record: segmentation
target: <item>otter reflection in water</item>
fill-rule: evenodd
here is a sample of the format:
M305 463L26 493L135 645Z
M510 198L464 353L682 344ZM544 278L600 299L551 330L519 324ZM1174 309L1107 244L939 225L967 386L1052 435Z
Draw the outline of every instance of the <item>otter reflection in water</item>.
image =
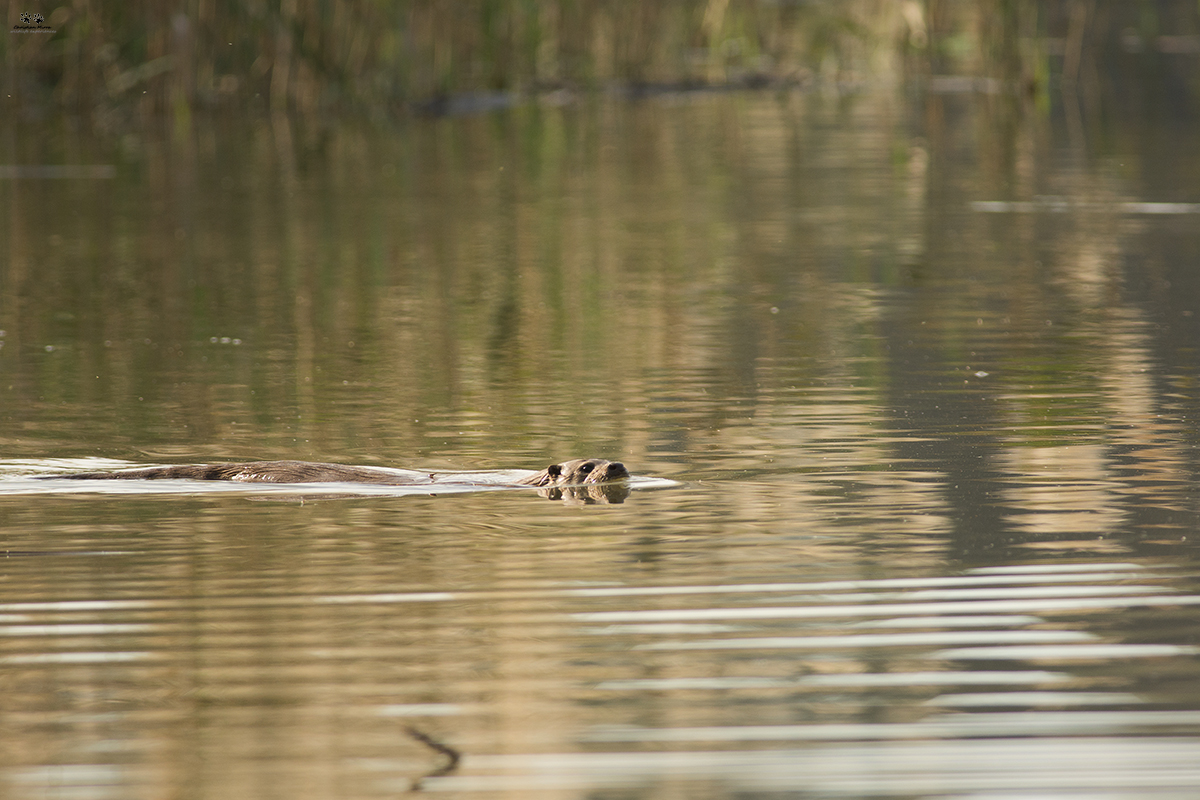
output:
M551 465L540 471L516 478L510 473L434 473L405 470L297 461L270 461L164 466L122 470L38 476L47 479L102 480L114 479L135 480L173 479L259 483L354 483L378 485L432 485L527 486L538 487L542 497L585 503L620 503L629 495L628 472L623 463L597 459L577 459Z

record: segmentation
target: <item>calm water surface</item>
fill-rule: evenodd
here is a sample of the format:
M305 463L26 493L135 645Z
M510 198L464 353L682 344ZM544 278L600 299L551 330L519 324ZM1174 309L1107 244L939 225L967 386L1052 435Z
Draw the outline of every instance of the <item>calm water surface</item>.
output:
M752 93L533 105L491 115L419 121L392 131L347 125L309 131L283 121L206 121L184 139L127 136L117 143L10 128L1 149L8 164L114 164L110 177L4 180L0 278L0 795L16 798L384 798L413 792L462 797L630 798L903 797L1195 797L1200 781L1200 565L1197 556L1200 173L1193 126L1175 119L1043 116L984 95L858 96ZM282 457L463 471L533 467L586 454L622 460L641 477L623 504L567 504L525 490L325 496L270 487L119 483L103 493L30 475L96 465Z

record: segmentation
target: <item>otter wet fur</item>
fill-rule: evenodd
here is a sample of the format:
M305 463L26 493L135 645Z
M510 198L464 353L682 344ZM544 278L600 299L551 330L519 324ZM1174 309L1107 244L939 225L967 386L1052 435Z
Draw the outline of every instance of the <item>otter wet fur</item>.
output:
M251 462L164 466L123 470L36 476L43 479L104 480L108 479L141 480L174 479L274 483L325 483L342 482L381 485L415 485L455 481L455 473L426 473L389 470L369 467L298 461L261 461ZM511 481L508 485L541 487L545 488L592 485L624 480L631 477L623 464L602 459L577 459L551 465L529 476Z

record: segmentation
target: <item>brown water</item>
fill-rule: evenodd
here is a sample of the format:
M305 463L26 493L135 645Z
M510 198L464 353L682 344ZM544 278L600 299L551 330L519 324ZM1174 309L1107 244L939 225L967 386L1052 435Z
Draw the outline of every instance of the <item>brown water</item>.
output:
M1192 125L1172 118L1038 116L988 97L745 93L607 99L413 123L391 131L348 124L306 131L281 120L203 122L188 140L131 135L117 143L10 128L2 160L15 164L113 164L115 170L1 180L0 333L0 795L16 798L391 798L413 790L459 797L1192 797L1200 783L1200 567L1196 554L1200 169ZM530 490L325 496L306 489L155 482L83 486L29 477L73 467L287 457L441 470L532 469L582 455L622 459L639 478L623 504L590 505L543 499Z

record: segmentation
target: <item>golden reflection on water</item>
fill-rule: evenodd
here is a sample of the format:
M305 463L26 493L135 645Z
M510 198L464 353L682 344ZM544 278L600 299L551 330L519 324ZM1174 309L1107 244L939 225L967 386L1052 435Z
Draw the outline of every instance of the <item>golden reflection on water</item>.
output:
M865 547L825 550L822 563L783 564L783 545L738 535L738 524L717 523L686 537L673 519L679 488L632 494L630 505L579 508L503 492L442 498L351 498L304 505L254 502L250 496L44 497L8 517L0 615L0 671L8 687L0 711L22 743L6 751L0 772L17 796L70 788L106 796L198 784L210 794L328 796L338 785L362 796L383 796L419 782L424 791L493 793L538 788L570 798L591 787L729 786L731 790L797 778L782 764L752 775L744 767L785 753L807 760L810 745L836 759L873 741L954 753L980 738L998 746L971 756L960 780L979 789L999 787L981 766L1020 737L1039 737L1064 760L1024 779L1081 781L1080 769L1111 741L1166 736L1157 763L1187 781L1194 749L1172 750L1170 736L1200 725L1184 699L1195 669L1194 613L1184 627L1142 635L1113 611L1166 613L1198 604L1190 574L1165 564L1085 563L942 572L899 566L876 580L836 555L859 559ZM892 764L877 774L929 785L938 769ZM678 772L696 747L726 752L700 771ZM442 773L446 757L405 732L410 728L463 758L452 773ZM1148 781L1151 769L1118 760L1114 776L1124 782ZM850 780L829 767L814 772L820 781ZM757 583L731 581L738 572L777 579Z

